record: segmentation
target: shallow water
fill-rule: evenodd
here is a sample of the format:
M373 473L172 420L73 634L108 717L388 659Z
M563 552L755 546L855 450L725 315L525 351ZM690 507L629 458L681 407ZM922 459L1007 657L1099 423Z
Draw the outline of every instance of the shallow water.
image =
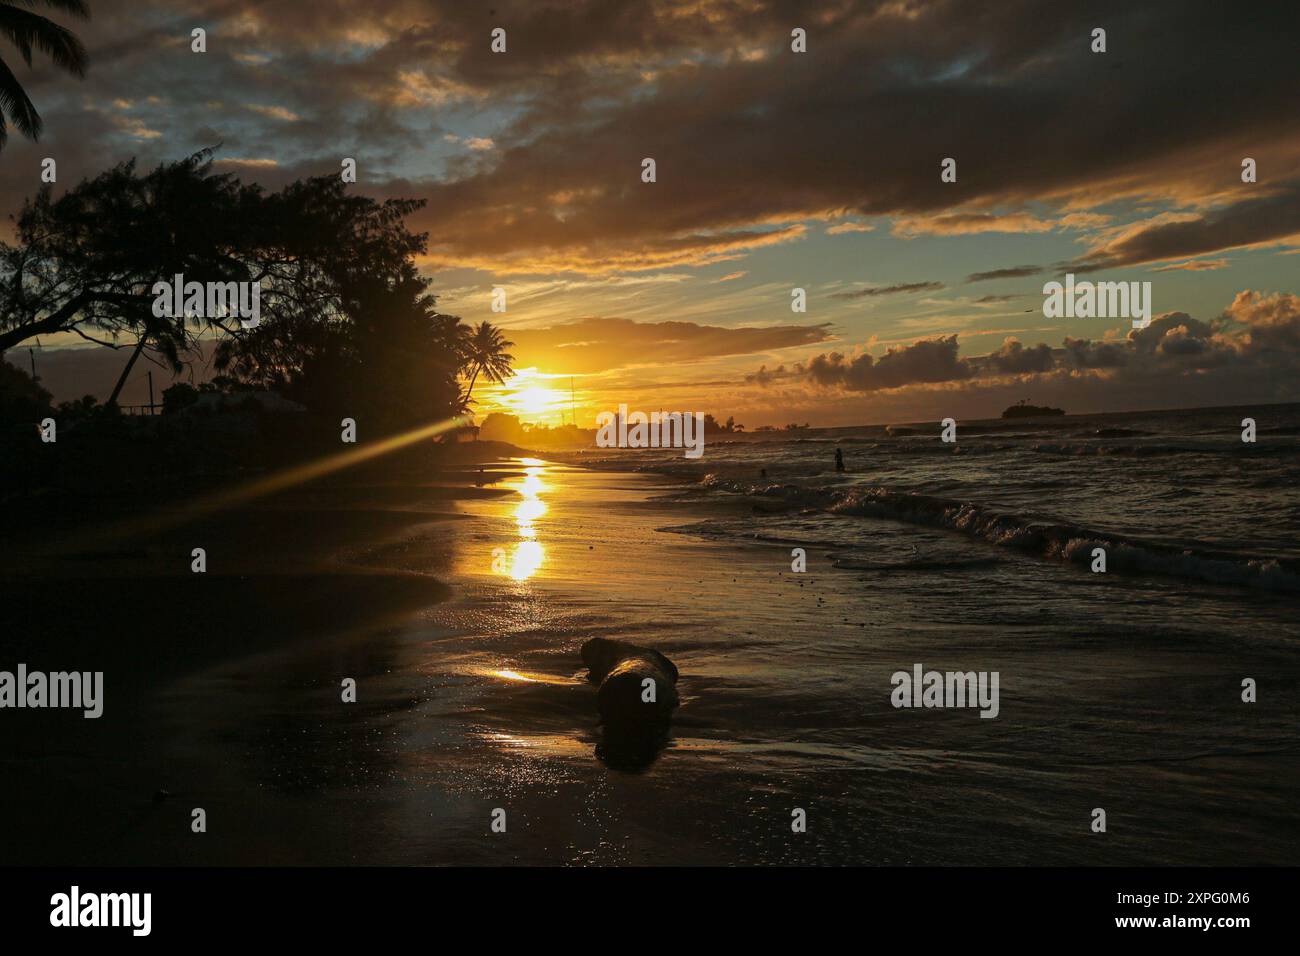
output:
M1300 405L1277 405L1258 408L1137 413L959 424L956 443L942 443L937 426L818 430L805 437L764 436L762 441L715 441L696 462L660 450L577 455L575 459L597 467L635 468L675 476L692 483L686 495L747 494L766 499L754 513L699 526L695 532L741 538L793 536L842 548L848 561L906 569L881 541L882 525L862 518L886 518L915 527L938 528L1038 557L1090 563L1094 546L1108 550L1108 574L1165 574L1179 579L1248 586L1271 591L1300 591ZM981 555L976 543L946 535L942 540L963 555ZM923 564L947 558L920 553L904 528L905 552ZM1256 418L1256 442L1243 443L1241 421L1246 414ZM845 453L846 474L833 471L835 449Z
M456 594L383 638L313 643L264 666L243 668L236 685L249 704L231 712L229 676L212 675L178 686L168 705L203 742L227 755L231 787L259 789L285 853L307 862L476 863L1191 864L1288 863L1300 846L1291 806L1298 766L1294 600L1288 592L1240 583L1194 584L1170 574L1106 573L934 524L800 506L768 514L765 485L683 484L681 477L592 471L533 459L509 463L481 479L509 495L462 504L471 518L384 548L385 559L439 573ZM577 651L583 640L603 634L654 646L678 663L683 702L660 749L628 752L603 736ZM894 709L890 675L918 663L927 668L1000 672L1000 713L982 720L974 709ZM1001 492L1081 464L1081 456L1056 456L1033 477L998 470ZM359 674L360 700L342 721L334 687L338 673ZM787 481L811 454L806 445L763 459ZM1131 505L1112 526L1129 535L1153 535L1152 517ZM1080 516L1059 496L1049 516L1092 525L1102 509ZM951 458L917 480L930 493L957 466ZM1259 703L1240 701L1241 678L1259 681ZM808 549L808 572L791 572L793 546ZM507 834L488 829L495 808L507 810ZM795 808L808 812L807 833L790 832ZM1106 834L1089 831L1097 807L1109 815ZM219 714L211 711L215 680L226 681ZM804 480L813 488L839 480L820 474Z

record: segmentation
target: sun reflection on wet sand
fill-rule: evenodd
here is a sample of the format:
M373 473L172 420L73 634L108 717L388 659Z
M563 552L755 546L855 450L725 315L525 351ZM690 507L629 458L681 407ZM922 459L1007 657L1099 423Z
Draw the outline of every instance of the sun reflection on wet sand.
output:
M512 734L501 732L484 732L474 735L501 751L534 758L548 758L561 757L586 759L590 754L590 744L570 735L548 734ZM516 776L527 773L527 764L519 764L512 769ZM535 778L540 782L551 783L550 777L542 776Z
M501 487L518 493L521 498L513 513L517 533L521 540L514 545L505 560L493 559L493 572L521 582L529 579L539 572L545 560L545 548L538 540L537 522L547 514L549 508L541 496L550 490L545 480L546 462L535 458L520 458L519 463L523 466L523 475L502 482Z
M559 685L570 685L574 683L572 679L565 678L536 672L530 673L507 669L488 669L481 672L485 675L495 677L514 682L533 683Z

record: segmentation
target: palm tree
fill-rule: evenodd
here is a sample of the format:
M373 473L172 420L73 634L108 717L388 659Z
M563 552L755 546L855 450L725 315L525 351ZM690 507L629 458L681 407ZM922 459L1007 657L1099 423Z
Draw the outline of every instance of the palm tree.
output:
M89 19L90 13L84 0L0 0L0 32L13 43L28 66L32 66L34 47L48 55L56 66L81 78L85 76L88 60L86 51L80 40L69 30L40 15L23 8L43 4L82 19ZM6 115L22 134L33 140L38 140L43 128L42 120L19 81L4 60L0 58L0 147L7 141Z
M513 356L504 351L515 343L504 340L500 329L485 321L470 330L464 341L464 360L467 368L473 371L463 402L468 407L473 388L480 373L489 381L500 384L513 374L512 366Z

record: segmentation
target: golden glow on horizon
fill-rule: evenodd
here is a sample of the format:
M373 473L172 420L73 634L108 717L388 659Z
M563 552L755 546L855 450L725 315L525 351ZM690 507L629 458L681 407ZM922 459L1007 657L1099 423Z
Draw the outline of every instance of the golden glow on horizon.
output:
M543 424L555 427L570 420L572 394L565 376L542 373L535 368L517 369L509 380L485 391L483 405L480 410L484 416L494 412L513 415L526 424ZM549 381L565 379L563 388L549 386Z
M522 412L532 415L541 415L551 410L553 406L560 401L560 393L553 389L538 387L531 387L522 390L511 396L511 400Z

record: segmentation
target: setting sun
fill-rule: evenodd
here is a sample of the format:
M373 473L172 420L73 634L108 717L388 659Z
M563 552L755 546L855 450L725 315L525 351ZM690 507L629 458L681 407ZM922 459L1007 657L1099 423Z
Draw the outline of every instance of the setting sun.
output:
M483 411L496 411L515 416L527 424L543 423L556 426L568 418L571 401L570 389L550 388L547 381L556 377L539 372L534 368L517 370L514 376L487 394L488 402Z
M507 399L522 412L532 415L541 415L551 410L560 400L560 393L552 389L537 387L530 387L519 392Z

